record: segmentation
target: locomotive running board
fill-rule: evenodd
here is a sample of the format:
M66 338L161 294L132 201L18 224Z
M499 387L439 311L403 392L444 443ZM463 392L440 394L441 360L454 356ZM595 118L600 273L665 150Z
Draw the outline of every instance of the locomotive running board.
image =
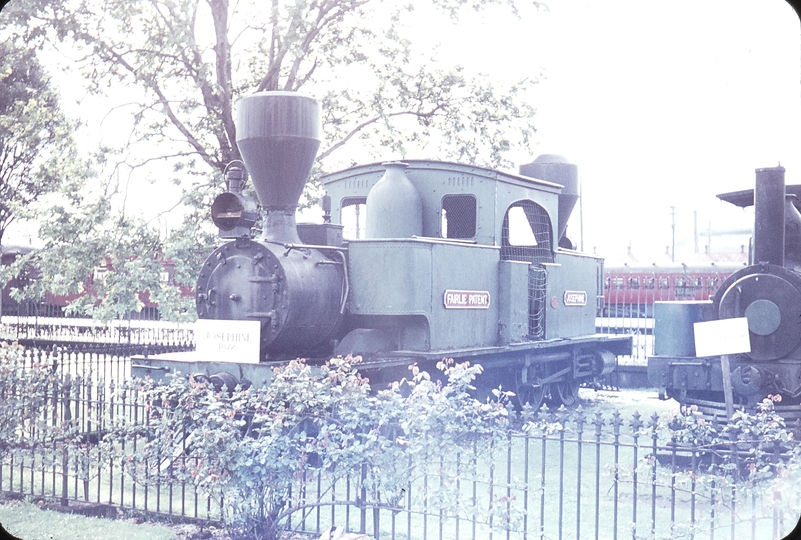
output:
M465 360L492 357L500 357L492 362L494 366L509 365L516 363L515 357L525 353L548 355L560 350L564 351L592 346L607 350L616 356L632 355L632 336L597 334L597 335L510 344L505 346L456 349L437 351L417 351L405 350L381 353L369 356L363 356L362 361L359 365L359 369L372 369L393 366L406 366L416 362L434 362L447 358L458 360Z

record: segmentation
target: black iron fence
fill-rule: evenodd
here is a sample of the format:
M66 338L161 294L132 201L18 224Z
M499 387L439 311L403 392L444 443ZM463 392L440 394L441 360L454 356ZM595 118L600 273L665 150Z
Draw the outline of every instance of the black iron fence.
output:
M5 294L0 308L3 316L10 318L76 318L75 314L66 315L65 302L60 302L55 304L44 301L39 302L30 300L18 302L10 298ZM160 321L160 314L158 308L154 306L145 306L139 312L131 311L128 316L133 320L142 321ZM84 319L91 320L91 316L83 316Z
M22 353L21 361L24 368L31 369L35 366L45 366L55 374L77 376L85 383L101 380L107 385L115 383L119 384L131 378L131 356L144 356L193 350L194 343L153 342L149 343L59 343L47 344L37 347L33 340L20 339L15 341L26 347ZM0 342L5 341L0 337Z
M469 446L447 459L432 460L412 471L405 487L391 500L378 500L362 482L364 470L357 467L348 478L331 478L325 470L300 469L289 503L296 510L286 519L287 528L319 532L334 524L388 539L532 538L643 539L675 538L756 539L783 537L797 522L801 508L801 472L789 458L790 447L777 443L756 453L753 446L718 443L706 446L682 444L665 429L663 419L603 410L541 411L525 431L510 431L505 440L495 441L487 454ZM111 423L121 416L146 425L158 416L158 404L144 402L136 382L110 377L80 354L48 353L30 356L31 364L50 369L55 376L34 395L17 388L0 388L0 401L22 400L20 427L0 442L0 491L37 498L58 499L62 504L93 503L160 514L208 520L220 519L221 502L206 495L192 479L165 481L178 476L162 473L173 468L185 469L193 457L190 447L175 455L156 456L132 477L123 458L105 458L99 444ZM122 455L132 455L149 443L145 437L131 441ZM187 441L186 431L175 436ZM114 359L124 365L124 356Z
M123 470L124 462L104 459L98 445L112 422L122 416L134 422L150 422L151 405L139 399L137 387L128 382L121 383L64 372L51 385L43 390L42 401L29 400L39 408L31 414L21 413L21 425L27 433L13 442L0 441L0 491L34 498L58 500L64 506L92 503L112 507L207 520L219 518L219 509L194 486L187 484L162 486L159 482L150 483L146 477L135 483ZM127 453L135 453L149 442L143 438L133 441ZM1 389L0 399L14 398L14 389Z
M661 439L656 416L644 421L636 413L625 420L619 412L590 414L578 410L571 413L562 411L539 418L545 424L526 434L510 434L506 442L493 447L489 461L468 450L454 456L451 462L434 462L411 478L398 505L359 505L366 497L351 487L359 483L354 480L339 488L325 485L319 472L307 480L300 504L313 500L312 511L298 512L293 528L316 531L330 523L347 524L349 529L372 534L375 538L604 539L653 539L664 538L755 539L783 538L800 519L799 488L783 467L784 451L777 446L769 459L774 478L757 481L751 477L748 454L728 448L695 448Z

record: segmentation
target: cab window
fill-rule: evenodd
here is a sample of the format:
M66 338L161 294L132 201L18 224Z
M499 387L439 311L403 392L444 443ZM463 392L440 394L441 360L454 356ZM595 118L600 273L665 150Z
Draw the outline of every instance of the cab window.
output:
M453 239L470 239L475 237L476 233L476 225L477 205L475 196L471 195L445 195L442 200L441 219L441 237Z
M342 199L341 205L341 213L340 222L343 227L342 237L347 240L364 238L366 218L366 197L350 197Z

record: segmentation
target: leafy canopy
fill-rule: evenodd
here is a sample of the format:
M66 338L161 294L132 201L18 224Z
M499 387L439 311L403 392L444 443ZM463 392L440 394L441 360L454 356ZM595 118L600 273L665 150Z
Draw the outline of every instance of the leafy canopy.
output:
M324 139L313 176L361 161L403 158L407 154L497 167L510 166L509 151L527 149L532 142L534 109L525 96L535 81L529 78L507 85L437 60L436 47L415 45L415 24L432 11L456 22L464 12L494 9L516 12L520 6L539 8L538 2L522 0L437 0L417 6L385 0L273 0L269 2L216 0L73 0L14 0L3 12L0 21L17 29L31 45L70 51L91 97L121 95L114 126L116 144L100 149L107 159L105 196L115 196L107 211L124 215L130 193L119 186L119 175L158 175L160 186L176 185L180 194L171 209L136 228L144 245L156 236L160 257L170 255L183 281L163 290L153 279L151 295L176 299L175 285L193 285L193 271L211 247L207 214L211 199L221 188L221 174L228 162L239 158L234 121L235 100L252 92L268 90L297 91L322 99ZM318 183L310 183L301 204L312 204L321 194ZM128 223L117 218L86 218L90 224ZM173 225L171 234L152 230L163 218ZM146 188L161 200L169 197L169 188ZM122 261L138 255L137 251L108 255ZM42 236L55 239L50 222L44 222ZM94 226L94 245L107 233ZM69 220L79 220L87 213L75 212ZM67 243L57 246L66 253L74 246ZM143 284L131 278L130 287ZM420 16L415 8L429 9ZM167 306L166 312L182 312Z
M18 44L14 38L0 41L0 245L7 227L16 219L30 216L32 205L44 196L57 190L70 180L75 180L84 174L83 165L78 157L72 133L77 123L66 119L60 108L58 94L51 86L49 77L36 58L35 52Z

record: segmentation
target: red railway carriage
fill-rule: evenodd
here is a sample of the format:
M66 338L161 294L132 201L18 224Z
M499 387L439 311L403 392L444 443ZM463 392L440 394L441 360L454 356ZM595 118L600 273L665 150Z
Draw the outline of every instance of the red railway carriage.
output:
M622 316L626 317L651 316L654 301L709 300L726 277L745 266L746 262L710 262L686 264L677 262L659 263L643 263L633 262L618 266L606 266L605 271L603 316Z

